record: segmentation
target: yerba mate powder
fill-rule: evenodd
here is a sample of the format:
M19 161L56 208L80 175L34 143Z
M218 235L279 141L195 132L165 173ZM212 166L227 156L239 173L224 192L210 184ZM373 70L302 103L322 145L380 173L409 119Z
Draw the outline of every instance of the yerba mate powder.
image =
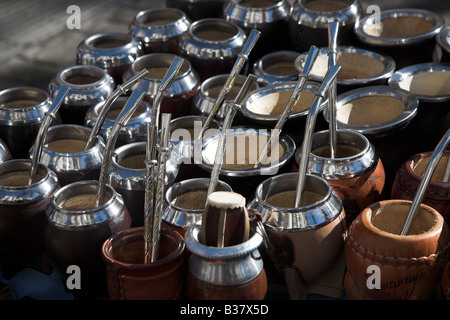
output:
M46 144L45 145L46 148L53 151L63 153L74 153L81 152L83 151L86 144L86 140L70 139L62 139L58 140L52 141Z
M337 111L336 117L337 121L351 125L375 125L389 121L397 117L403 113L405 109L405 105L398 99L394 97L378 95L370 96L357 98L350 101L341 106Z
M446 168L448 161L448 157L447 155L443 155L439 161L434 173L432 177L432 181L439 182L443 182L443 180ZM414 162L412 164L412 168L411 168L417 175L422 176L423 176L429 163L430 159L430 157L425 157L418 160L420 161Z
M281 91L274 92L263 96L249 104L247 108L250 111L254 113L266 115L280 115L283 111L289 101L292 91L290 90L283 90ZM300 112L304 110L309 109L315 97L315 93L311 91L307 90L303 90L299 99L292 112Z
M269 137L255 134L247 134L244 136L228 136L224 154L222 167L229 169L248 169L253 168L258 158L258 157ZM282 145L277 142L274 149L279 153L269 152L268 158L264 161L261 162L262 165L275 162L278 159L273 159L277 154L279 159L284 153L284 149Z
M409 91L414 94L428 96L435 96L446 95L450 94L450 71L428 71L415 74L409 76L399 83L400 88Z
M24 172L12 172L4 174L0 177L0 186L17 187L26 186L30 184L28 183L29 179L30 173L31 172L28 171ZM37 174L33 181L38 181L42 179L43 177Z
M380 230L393 234L400 235L411 206L409 205L393 205L384 206L382 210L374 210L372 213L371 221L374 226ZM427 231L433 227L435 223L434 217L426 209L419 208L416 215L414 222L409 233L411 235L415 235L423 233Z
M422 34L430 30L433 26L432 22L422 18L418 17L404 16L406 17L392 17L386 18L381 20L379 24L368 24L364 26L364 32L369 35L376 37L385 38L399 38L410 37Z
M145 154L139 154L137 155L127 156L119 161L118 164L123 167L133 169L144 169L146 168L145 164L146 156Z
M2 104L1 103L1 107L10 108L25 108L34 106L39 104L43 102L44 101L40 101L31 99L17 99L19 100L14 100L8 101Z
M82 211L96 208L96 194L84 194L69 198L64 201L60 204L60 207L65 210L74 211Z
M296 190L290 190L288 191L280 192L272 195L267 198L265 202L273 206L285 208L292 208L295 206ZM317 193L306 190L305 189L302 196L302 200L300 206L305 206L313 204L323 199L323 196Z
M176 197L171 203L176 206L180 208L194 210L199 210L204 209L204 208L206 201L207 194L207 190L193 190L176 196Z
M377 75L381 73L385 70L384 64L376 58L366 55L354 53L338 51L337 53L336 62L341 68L337 75L337 79L343 80L360 79L366 79ZM311 71L311 75L323 78L326 74L328 70L328 58L327 54L319 54L316 60Z

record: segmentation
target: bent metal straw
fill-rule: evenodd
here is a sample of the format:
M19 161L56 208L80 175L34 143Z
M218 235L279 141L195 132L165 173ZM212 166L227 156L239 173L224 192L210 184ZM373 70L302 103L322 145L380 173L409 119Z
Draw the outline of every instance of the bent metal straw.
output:
M259 156L254 166L254 169L258 167L263 159L270 151L272 146L280 134L284 125L292 112L292 111L300 98L309 76L311 70L317 57L319 51L317 47L311 46L304 66L303 71L299 76L299 79L290 97L290 98L271 133L270 139L267 141L259 155Z
M211 111L202 128L199 135L200 139L202 137L207 128L208 129L211 124L212 120L219 110L226 96L230 91L235 82L236 78L244 65L248 60L248 56L255 45L261 34L258 30L252 29L249 36L240 53L218 97L213 106Z
M117 89L113 93L113 94L108 97L101 109L87 141L84 149L85 151L93 147L97 136L102 126L110 107L113 103L121 94L125 95L132 85L133 85L144 77L148 74L148 70L144 69L141 72L121 85L117 85Z
M168 91L175 77L178 73L184 63L184 59L177 57L175 57L172 63L162 81L158 88L157 92L153 101L152 111L150 123L155 125L157 131L159 128L159 119L160 111L162 100L164 96ZM152 150L151 159L155 159L156 153L155 155L156 150ZM156 139L156 134L151 142L155 146L157 142Z
M216 186L218 182L220 170L222 166L224 151L225 153L227 131L230 127L234 117L238 109L240 109L242 103L244 98L253 84L257 77L252 74L249 74L234 100L230 105L229 111L225 118L224 123L222 127L220 138L217 147L214 163L213 169L211 175L211 179L207 195L208 195L215 191Z
M121 112L117 117L106 144L105 150L105 154L102 162L96 201L97 208L103 201L105 191L111 163L113 151L121 128L126 125L126 124L133 114L145 96L145 92L138 90L134 90Z
M336 96L337 92L336 83L336 79L334 79L330 85L328 91L329 118L330 145L331 159L334 159L335 157L337 145L337 130L336 111L337 113L336 104ZM336 65L337 53L337 38L339 26L339 22L333 21L328 24L329 47L328 50L328 66L330 67Z
M150 157L155 146L148 143L147 159L146 164L147 171L145 191L145 205L144 234L145 246L144 259L145 263L150 263L155 261L158 256L163 206L164 194L164 185L166 170L166 165L168 154L170 150L169 143L169 128L171 117L171 113L163 113L161 117L161 139L160 144L156 148L158 152L158 160L156 161ZM149 125L149 138L156 135L155 125ZM157 168L157 177L155 186L155 165Z
M298 174L298 182L296 192L295 207L300 207L302 198L306 180L307 168L309 157L311 151L312 137L312 132L313 134L318 109L324 98L324 94L328 89L330 85L334 80L341 67L334 65L330 66L319 89L317 91L313 102L311 106L309 111L305 128L305 132L302 149L302 154L301 156Z
M57 95L54 100L52 105L49 110L45 113L45 117L42 124L36 137L32 158L32 162L28 184L32 184L35 175L40 161L43 145L48 129L56 114L63 102L66 96L70 90L70 88L66 86L62 86L59 90Z
M425 172L419 186L412 203L403 228L401 234L402 235L407 235L409 232L412 226L416 216L416 214L425 195L426 190L430 182L440 160L447 146L450 142L450 129L448 129L445 135L441 139L434 151L430 159Z

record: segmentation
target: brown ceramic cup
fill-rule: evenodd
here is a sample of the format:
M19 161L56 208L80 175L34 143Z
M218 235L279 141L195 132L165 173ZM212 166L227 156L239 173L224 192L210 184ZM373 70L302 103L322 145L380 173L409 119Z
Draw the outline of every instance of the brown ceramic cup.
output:
M391 199L398 199L413 200L424 174L433 152L429 150L429 152L420 153L413 156L401 165L397 172L394 182L391 194ZM450 182L444 182L443 178L445 170L445 166L450 156L450 151L445 151L437 166L436 170L426 190L424 198L422 202L434 208L443 216L448 225L450 222L450 209L449 205L450 201Z
M127 229L115 234L105 241L102 247L102 256L106 266L106 274L109 297L114 300L173 300L181 298L183 286L184 286L185 256L184 254L185 246L183 238L180 234L173 230L162 228L159 246L159 256L157 260L148 264L144 263L144 227Z
M363 210L350 226L345 245L345 254L347 269L345 280L345 286L348 298L354 300L422 300L435 298L436 288L441 278L444 267L447 263L450 250L450 229L438 211L426 205L421 204L409 234L401 236L401 231L412 202L407 200L386 200L374 204Z

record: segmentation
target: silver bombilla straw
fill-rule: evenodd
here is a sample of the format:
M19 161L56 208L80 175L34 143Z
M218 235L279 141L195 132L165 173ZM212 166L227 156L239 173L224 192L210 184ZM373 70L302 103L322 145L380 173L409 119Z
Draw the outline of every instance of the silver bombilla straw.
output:
M230 127L232 123L234 117L237 111L241 106L242 102L256 79L256 78L253 74L249 74L234 100L230 105L230 107L224 121L222 128L221 133L216 151L214 163L207 195L208 196L215 191L218 182L220 171L222 166L224 151L225 153L227 131Z
M331 66L328 70L320 87L317 91L313 102L311 106L309 111L305 128L305 133L303 141L301 157L299 166L298 177L298 182L296 192L295 207L300 207L306 181L307 167L309 159L309 155L311 151L312 139L312 134L314 130L316 119L320 104L323 102L325 93L328 89L330 85L335 78L337 74L340 69L340 66Z
M220 93L213 106L211 111L206 120L200 132L199 138L202 138L205 131L209 128L214 117L220 109L225 98L230 91L233 86L238 75L247 60L250 53L260 36L261 32L255 29L252 29L233 67Z
M66 96L70 90L70 87L62 86L59 90L49 110L46 112L45 117L40 127L37 135L35 140L33 152L32 157L32 161L29 178L28 180L28 184L32 184L35 175L40 161L43 145L47 135L48 129L51 123L55 117Z
M152 229L155 223L154 210L154 205L155 183L157 160L153 157L156 153L155 149L156 145L151 142L157 140L157 130L156 125L148 122L147 127L146 161L145 162L146 168L145 191L144 216L144 241L145 245L144 250L144 263L152 263L153 248Z
M311 70L317 57L319 51L318 48L313 45L310 48L303 70L302 74L299 75L299 79L290 97L290 98L271 133L270 138L266 143L261 151L257 160L254 166L254 169L258 167L263 159L269 152L273 144L277 139L281 132L283 127L301 96L303 89L307 82Z
M445 135L441 139L434 151L430 159L422 179L420 183L417 191L413 200L403 228L401 234L402 235L406 235L410 232L418 210L423 199L426 191L439 162L446 148L450 142L450 129L448 129Z
M148 73L148 69L143 69L142 71L133 77L122 84L117 86L116 90L109 96L103 105L96 120L89 136L85 145L84 150L87 150L93 147L94 143L95 145L96 138L100 131L109 110L111 106L118 97L126 94L129 89L137 82L144 78Z
M151 120L151 124L152 122L159 130L159 122L160 108L162 100L172 84L174 79L178 73L184 63L184 59L179 57L175 57L172 63L158 88L157 92L153 101Z
M138 90L134 90L121 112L118 116L112 128L106 144L105 151L102 162L96 201L96 207L98 207L103 201L105 191L109 174L110 167L113 153L116 142L121 128L125 126L128 121L132 116L139 105L145 96L145 92Z
M336 80L333 80L329 87L328 92L329 120L329 127L330 149L330 158L333 159L336 157L337 142L337 138L336 103L337 87ZM334 22L329 22L328 27L329 44L328 53L328 67L336 65L337 53L337 41L339 25L339 22L333 21Z
M158 88L157 92L153 101L152 109L152 113L150 123L155 126L157 133L159 129L159 117L162 100L165 95L169 89L174 79L178 73L185 60L178 57L175 57L172 63ZM151 140L147 142L154 146L156 146L158 142L157 139L157 135L154 135L146 138ZM155 160L156 158L156 148L152 148L151 154L149 155L150 159Z
M152 217L149 219L151 231L149 235L149 246L146 248L150 251L144 255L149 258L149 262L153 262L157 260L159 249L159 244L164 200L166 165L168 154L170 150L169 143L169 129L171 117L171 113L163 113L161 117L161 140L159 145L157 148L158 153L157 168L157 177L154 192L154 205L151 214ZM151 183L155 181L150 181Z

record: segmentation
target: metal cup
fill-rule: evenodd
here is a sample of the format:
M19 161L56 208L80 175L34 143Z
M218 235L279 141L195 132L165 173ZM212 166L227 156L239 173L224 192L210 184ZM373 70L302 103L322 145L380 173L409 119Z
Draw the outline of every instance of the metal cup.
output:
M201 82L215 75L230 73L242 49L247 37L243 29L233 22L218 18L208 18L206 19L198 20L192 23L187 31L181 36L178 50L178 54L189 60L193 67L198 72Z
M185 235L187 229L192 225L201 222L210 180L209 178L194 178L175 183L167 189L165 196L165 208L162 216L164 222L168 228L172 228L183 236ZM215 191L232 191L232 188L226 183L222 181L219 181Z
M245 127L233 127L227 131L227 139L224 158L220 172L220 179L230 185L235 192L240 194L247 198L252 196L256 187L261 181L265 180L266 176L288 171L296 149L294 140L282 132L278 141L278 149L274 146L273 151L270 156L265 158L258 167L254 167L259 155L258 149L260 153L270 137L270 132L264 129L257 129ZM217 148L219 141L220 135L212 135L199 142L195 146L194 157L195 163L208 173L212 172Z
M336 78L337 90L337 94L341 94L347 91L364 86L377 85L385 85L394 72L396 67L395 61L390 57L386 55L360 48L349 46L338 46L337 50L336 65L342 66ZM328 48L321 48L310 74L310 80L321 82L328 69ZM297 72L302 72L307 56L307 52L302 54L294 62Z
M250 30L255 29L261 32L261 36L253 49L249 59L249 65L253 65L254 62L263 56L273 51L284 50L289 50L288 33L288 20L290 13L290 7L288 1L284 0L271 0L265 1L243 0L229 0L225 5L223 9L223 17L227 20L234 22L244 30L248 36Z
M169 53L177 53L179 41L182 34L187 31L191 23L191 21L184 12L178 9L169 6L166 8L156 8L140 11L133 19L128 28L128 33L141 41L145 54L166 52Z
M59 189L54 195L46 211L48 223L46 234L46 249L53 264L63 279L67 278L67 267L72 266L78 266L81 273L81 288L73 291L75 298L84 299L107 295L104 261L102 261L101 250L103 243L112 235L130 227L131 219L128 211L125 206L122 197L111 186L107 186L105 191L106 201L101 205L95 208L98 181L89 180L76 182Z
M6 144L11 154L12 158L19 159L28 159L28 151L34 143L35 139L46 113L50 108L52 104L52 99L47 92L39 88L27 87L17 87L4 90L0 92L0 137Z
M126 124L120 131L115 146L116 148L130 143L137 142L146 141L146 125L150 122L152 110L151 106L148 102L142 101L133 115ZM112 103L103 123L99 133L102 138L107 141L116 118L125 105L128 99L126 96L119 97ZM86 112L85 125L90 128L93 128L104 105L104 102L101 102L93 106Z
M261 234L252 229L249 240L237 245L222 247L206 246L199 241L199 234L201 226L198 224L192 224L188 229L185 235L185 241L187 249L192 253L189 262L188 272L186 282L187 299L212 300L227 300L232 299L245 300L249 299L254 300L263 300L267 291L267 279L262 258L258 249L263 241Z
M207 117L211 112L217 99L228 78L228 74L223 74L214 76L202 82L193 99L194 114L199 114ZM228 111L228 102L231 102L236 96L247 78L243 75L238 75L233 86L226 97L222 108L216 113L215 118L219 123L223 122ZM238 114L237 114L233 123L237 123L242 122ZM256 83L252 85L251 91L259 88L259 85Z
M385 197L389 197L393 181L394 181L396 172L400 165L412 155L418 152L415 144L409 142L414 133L411 127L411 123L417 114L419 102L415 96L406 90L386 86L372 86L364 87L348 91L338 96L336 103L336 120L338 129L346 129L356 131L366 136L374 147L380 159L382 160L386 178L383 193ZM329 109L325 107L323 113L325 120L329 122ZM395 146L395 152L393 152L393 146Z
M17 272L26 267L32 267L45 274L50 274L52 270L51 265L45 252L45 247L44 243L46 220L45 210L51 198L58 188L58 181L55 173L44 165L40 164L36 174L36 182L32 184L27 184L31 166L31 160L14 159L0 163L0 267L5 278L10 278Z
M450 99L450 89L448 80L450 76L450 63L423 63L409 66L396 71L389 79L388 83L390 87L404 89L416 96L419 101L419 105L417 114L410 124L411 133L410 140L414 141L414 145L417 151L407 156L433 149L450 126L450 112L447 104Z
M112 94L115 86L113 78L102 69L96 66L90 65L77 65L68 67L60 71L50 82L48 89L52 97L55 97L60 88L63 86L69 87L70 89L59 111L60 116L63 123L83 125L86 113L89 108L98 103L106 100L108 96Z
M442 29L436 37L436 46L435 50L436 54L436 60L440 62L450 62L450 26L446 26L442 28Z
M201 19L210 18L218 18L222 17L223 11L223 7L225 3L225 0L166 0L166 7L176 8L186 13L186 14L192 21L196 21Z
M417 9L394 9L380 12L380 15L369 15L362 18L356 22L354 30L357 37L364 47L381 52L390 56L395 60L398 69L404 68L411 65L434 61L433 56L436 36L445 25L445 21L440 14L425 10ZM408 51L407 55L403 54Z
M96 142L92 148L85 150L83 149L90 134L90 129L84 126L66 124L49 126L42 148L40 162L54 171L58 177L58 181L61 187L77 181L88 180L96 180L99 178L101 165L105 148L105 143L101 137L98 137ZM32 157L34 146L30 150L29 157Z
M77 60L77 64L86 65L94 65L103 69L113 78L116 85L121 84L124 72L128 69L136 58L144 54L141 42L130 35L122 33L112 32L100 33L92 35L85 39L78 45L76 50Z
M269 84L279 82L298 81L299 76L294 64L295 60L300 54L296 51L283 50L271 52L265 55L259 59L253 64L251 72L268 83Z
M174 144L174 148L178 153L178 158L183 162L189 164L193 163L195 143L199 140L198 136L203 126L206 121L207 117L203 116L190 115L181 117L171 120L170 127L170 141ZM207 136L218 133L220 129L220 125L217 121L213 120L211 127L204 133Z
M426 166L429 164L433 151L427 151L413 155L398 167L393 185L391 195L391 199L398 199L413 200L425 172ZM445 222L450 226L450 209L448 205L450 198L450 183L444 180L444 175L450 154L450 151L445 151L436 168L436 171L426 190L422 203L434 208L443 216Z
M334 21L339 22L339 45L356 45L357 38L354 34L354 29L355 24L363 15L363 10L361 1L357 0L331 1L303 0L298 0L294 2L289 19L289 41L291 45L291 50L302 52L309 50L310 46L325 47L328 45L328 23Z
M174 118L192 113L193 98L200 84L199 76L196 70L192 68L191 63L185 59L178 74L174 77L173 82L168 91L161 101L160 110L161 113L171 113ZM170 67L176 55L169 53L152 53L140 57L133 63L131 67L124 76L124 80L133 77L143 69L146 68L149 70L149 74L138 83L131 88L138 89L147 93L143 100L152 104L163 78Z
M289 100L291 95L297 84L296 80L280 83L272 83L257 89L250 93L244 103L241 112L247 123L250 122L263 128L269 129L274 128ZM301 128L305 127L307 115L314 99L315 93L321 84L314 81L308 81L305 85L298 101L288 119L283 127L283 132L287 133L292 138L296 144L301 144L303 140L303 130ZM318 118L316 126L317 130L325 129L327 127L324 119ZM320 106L320 111L326 106L326 100Z
M330 157L329 135L329 131L326 130L313 133L312 137L311 152L308 161L308 173L317 175L327 180L327 181L342 200L346 216L348 226L364 208L382 199L383 192L385 181L385 173L383 164L374 147L364 135L355 131L346 129L338 129L337 134L336 154L334 158ZM295 157L295 161L298 167L301 160L301 147L296 152Z
M271 177L262 182L256 189L254 197L247 206L260 212L263 218L264 228L270 241L271 249L267 251L268 256L278 272L291 281L287 281L289 292L294 292L299 290L298 286L305 285L313 282L334 265L343 251L346 229L345 214L341 199L333 190L327 180L315 175L307 174L304 192L303 201L300 207L294 207L298 173L287 173Z
M132 227L144 226L145 181L146 177L145 157L146 159L146 141L123 145L115 149L111 163L111 168L109 178L109 183L123 198L125 205L128 209L132 218ZM165 187L170 186L175 180L179 171L179 161L173 148L166 164Z

